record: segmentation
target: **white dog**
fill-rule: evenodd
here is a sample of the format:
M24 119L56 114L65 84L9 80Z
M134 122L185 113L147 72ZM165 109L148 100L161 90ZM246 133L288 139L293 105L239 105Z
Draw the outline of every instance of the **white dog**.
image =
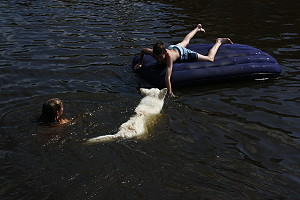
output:
M166 88L160 90L156 88L148 89L141 88L140 91L145 97L141 100L139 104L135 110L136 114L130 118L127 122L123 123L120 127L118 133L111 135L105 135L89 139L84 143L90 144L102 142L107 141L111 141L115 140L132 138L141 136L147 133L147 127L151 122L157 118L162 109L164 103L164 99L167 92Z

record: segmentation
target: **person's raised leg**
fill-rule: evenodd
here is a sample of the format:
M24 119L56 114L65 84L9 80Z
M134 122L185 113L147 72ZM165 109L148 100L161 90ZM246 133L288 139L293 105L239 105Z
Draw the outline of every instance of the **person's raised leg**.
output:
M187 47L187 45L188 45L190 41L194 36L197 32L201 31L205 32L205 30L203 29L201 24L198 24L196 28L194 29L188 34L184 37L183 41L177 44L178 45L182 46L183 47Z
M198 55L198 61L208 61L213 62L215 58L217 52L219 48L222 44L233 44L233 42L228 38L218 38L216 41L216 42L213 47L212 47L208 53L208 55L206 56L199 54Z

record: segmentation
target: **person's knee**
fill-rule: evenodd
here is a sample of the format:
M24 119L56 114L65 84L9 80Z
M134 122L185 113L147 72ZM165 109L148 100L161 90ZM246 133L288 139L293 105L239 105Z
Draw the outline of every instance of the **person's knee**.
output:
M214 57L210 55L206 55L206 56L199 54L197 54L198 58L198 61L201 61L214 62Z
M204 61L213 62L214 62L214 57L210 56L205 56L205 58L204 56L202 60Z
M208 56L208 61L213 62L214 62L214 57L212 57Z

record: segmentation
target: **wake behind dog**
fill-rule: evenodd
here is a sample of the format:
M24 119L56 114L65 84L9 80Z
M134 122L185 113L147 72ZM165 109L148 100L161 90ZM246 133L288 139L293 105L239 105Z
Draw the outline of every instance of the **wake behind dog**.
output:
M130 118L127 122L123 123L119 128L119 130L116 134L112 135L106 135L93 138L89 139L84 143L91 144L103 142L119 140L124 139L128 139L141 136L147 133L148 125L149 127L149 122L156 119L160 113L162 109L164 103L164 99L167 92L166 88L160 90L156 88L148 89L141 88L140 91L145 96L140 102L138 106L136 107L135 112L136 114Z

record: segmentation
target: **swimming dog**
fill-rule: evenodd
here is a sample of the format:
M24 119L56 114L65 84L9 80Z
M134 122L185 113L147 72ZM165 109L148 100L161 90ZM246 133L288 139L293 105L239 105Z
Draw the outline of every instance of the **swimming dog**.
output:
M141 88L140 91L145 97L141 100L138 106L136 107L135 112L136 114L131 117L128 121L124 123L119 127L119 131L113 135L105 135L89 139L84 143L89 144L112 141L124 139L128 139L138 137L145 135L148 131L148 127L152 121L156 119L160 113L162 109L167 91L166 87L165 89L160 90L156 88L148 89Z

